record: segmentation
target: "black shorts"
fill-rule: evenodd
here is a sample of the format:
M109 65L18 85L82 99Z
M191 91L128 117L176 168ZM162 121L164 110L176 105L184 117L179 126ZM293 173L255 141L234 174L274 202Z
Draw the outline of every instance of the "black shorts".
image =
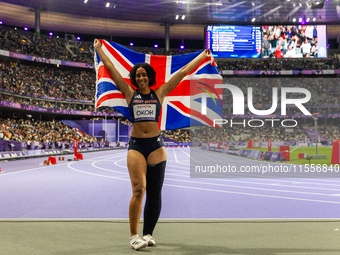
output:
M139 138L131 137L128 144L128 150L135 150L139 152L147 159L148 156L154 151L164 146L164 142L162 137L160 134L159 136L150 138Z

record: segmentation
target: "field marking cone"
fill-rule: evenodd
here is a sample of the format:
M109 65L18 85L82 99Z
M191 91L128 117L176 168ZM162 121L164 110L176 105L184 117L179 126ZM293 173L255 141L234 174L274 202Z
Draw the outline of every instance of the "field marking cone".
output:
M340 147L339 140L335 140L337 141L333 141L332 154L331 160L331 164L339 164L340 162Z
M44 160L44 165L51 165L51 161L49 160Z

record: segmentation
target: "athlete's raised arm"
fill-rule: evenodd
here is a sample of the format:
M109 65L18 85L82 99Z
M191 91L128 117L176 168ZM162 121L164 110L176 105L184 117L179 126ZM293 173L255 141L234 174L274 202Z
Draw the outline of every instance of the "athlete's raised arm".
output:
M181 82L183 78L195 69L198 65L200 63L206 58L211 56L210 50L204 50L204 51L189 63L185 66L178 72L165 84L159 87L156 91L157 94L161 102L163 102L164 97L168 95L172 90L176 88L177 85Z
M128 101L132 98L134 91L134 89L128 84L117 70L113 64L110 60L105 54L102 49L102 44L99 40L95 39L94 43L94 47L96 50L101 60L105 66L108 70L115 83L118 88Z

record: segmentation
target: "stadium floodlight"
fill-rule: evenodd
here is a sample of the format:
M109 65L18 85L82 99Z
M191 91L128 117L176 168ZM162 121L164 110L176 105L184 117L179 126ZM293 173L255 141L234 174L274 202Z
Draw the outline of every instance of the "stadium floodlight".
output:
M106 4L104 5L108 8L110 7L114 9L115 9L117 4L116 2L114 3L106 1L105 2Z
M310 6L311 9L322 9L324 5L325 1L326 0L307 0L306 4L309 6Z
M176 15L176 20L178 20L179 16L180 15Z
M219 6L224 4L219 0L216 0L216 2L212 2L208 1L207 2L195 1L176 1L177 4L181 4L182 5L186 4L199 5L215 5ZM231 2L230 0L228 1Z
M186 19L185 18L185 15L182 15L182 20Z

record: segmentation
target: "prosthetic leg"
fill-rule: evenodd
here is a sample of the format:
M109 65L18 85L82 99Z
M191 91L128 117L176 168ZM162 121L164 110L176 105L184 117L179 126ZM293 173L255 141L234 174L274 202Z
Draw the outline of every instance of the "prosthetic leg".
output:
M144 217L143 236L148 235L152 235L154 229L158 220L160 214L161 208L161 192L164 180L166 161L163 161L155 165L147 165L146 184L146 201L144 211Z

